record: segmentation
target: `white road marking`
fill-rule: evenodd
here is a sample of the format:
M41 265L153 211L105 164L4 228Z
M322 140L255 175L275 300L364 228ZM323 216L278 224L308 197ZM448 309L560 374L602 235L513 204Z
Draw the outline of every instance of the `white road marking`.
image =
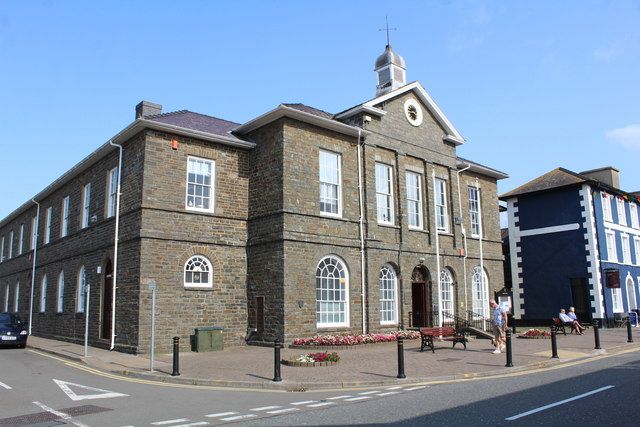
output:
M189 419L186 419L182 418L180 419L176 419L163 421L153 422L150 424L155 425L163 425L174 424L182 422L189 421Z
M317 402L313 400L308 400L306 401L302 401L290 403L292 405L304 405L312 403L313 403Z
M231 415L235 415L238 413L236 412L224 412L222 413L217 413L205 415L205 417L210 417L210 418L227 416Z
M370 391L358 393L360 395L366 395L378 393L382 392L379 390L373 390L375 391Z
M425 386L415 386L417 387L413 387L405 389L405 391L413 391L417 390L424 389L427 387Z
M376 396L385 396L397 394L401 393L398 391L389 391L391 392L387 392L376 394Z
M53 380L70 399L74 401L106 398L125 397L129 395L120 393L102 389L86 386L69 382L53 379ZM97 394L79 395L73 391L71 389L69 386L73 386L77 388L98 392Z
M384 389L387 390L397 390L402 388L402 386L393 386L395 387L391 387Z
M507 421L512 421L541 411L557 406L576 400L610 389L616 386L610 385L576 396L551 404L540 407L529 411L506 418Z
M342 395L344 396L339 396L327 398L327 400L338 400L352 397L354 396L348 395Z
M199 426L210 425L209 423L205 421L200 421L202 422L197 422L185 424L177 425L171 427L192 427Z
M357 397L346 399L344 400L347 401L357 401L366 399L370 399L372 397L370 396L360 396L362 397Z
M90 427L86 425L73 419L70 415L57 411L38 401L34 401L33 403L41 408L46 411L60 418L65 421L73 424L79 427Z
M261 407L249 409L252 411L263 411L277 409L282 407L280 406L267 406L265 407Z
M232 421L250 418L258 416L255 414L248 414L246 415L242 415L224 418L221 418L222 421Z
M307 407L313 407L313 408L326 406L335 404L335 402L320 402L322 403L310 404L312 405L307 405Z
M272 414L278 414L290 412L297 411L301 410L298 408L286 408L284 409L276 410L272 411L268 411L267 413Z
M10 386L4 383L0 382L0 387L2 387L8 390L13 389Z

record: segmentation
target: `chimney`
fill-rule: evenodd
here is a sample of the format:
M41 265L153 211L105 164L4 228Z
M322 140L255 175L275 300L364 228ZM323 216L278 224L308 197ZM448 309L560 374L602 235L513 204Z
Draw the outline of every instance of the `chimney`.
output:
M148 101L142 101L136 105L135 110L135 119L143 118L154 115L161 114L162 110L162 106L160 104L156 104Z
M579 173L593 179L601 182L617 189L620 189L619 170L611 166L585 171Z

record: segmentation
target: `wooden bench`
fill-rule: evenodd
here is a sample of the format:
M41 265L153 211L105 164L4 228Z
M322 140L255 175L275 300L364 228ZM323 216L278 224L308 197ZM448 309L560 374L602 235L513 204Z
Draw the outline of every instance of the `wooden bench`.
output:
M465 330L457 330L453 327L438 327L428 328L424 327L420 328L421 340L421 347L420 351L423 351L427 347L431 348L432 352L435 353L434 342L434 338L441 338L446 341L453 341L453 349L457 343L462 343L466 351L466 343Z
M565 326L570 326L570 325L563 323L560 319L556 317L552 317L551 331L555 332L556 334L560 332L561 332L565 335L566 335L566 331ZM572 333L573 331L573 326L571 331Z

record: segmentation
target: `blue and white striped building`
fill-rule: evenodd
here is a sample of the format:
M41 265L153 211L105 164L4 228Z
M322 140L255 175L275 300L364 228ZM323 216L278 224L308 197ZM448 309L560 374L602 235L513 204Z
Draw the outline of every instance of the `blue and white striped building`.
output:
M579 318L584 321L598 319L611 321L616 313L625 313L637 308L640 300L640 233L639 214L640 198L637 193L625 192L619 188L619 170L609 167L577 173L559 167L501 196L508 206L510 260L512 273L514 318L530 321L547 321L562 308L575 307Z

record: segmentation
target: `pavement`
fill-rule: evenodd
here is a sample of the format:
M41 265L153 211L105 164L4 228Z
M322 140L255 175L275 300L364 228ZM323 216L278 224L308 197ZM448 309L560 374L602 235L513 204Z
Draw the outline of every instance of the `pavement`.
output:
M340 361L333 366L311 367L297 367L281 365L281 382L274 382L274 349L269 347L245 346L210 352L184 352L180 354L179 365L180 376L172 376L172 354L156 354L153 371L151 373L149 355L132 355L89 347L88 357L84 357L84 346L35 336L29 337L28 347L75 361L100 371L161 382L219 387L297 391L350 388L446 381L492 376L549 368L577 360L582 360L623 351L640 349L640 328L633 328L634 343L627 343L627 328L600 329L600 350L594 350L594 336L591 328L582 335L559 335L557 340L559 359L551 358L551 339L512 339L512 353L513 367L505 367L506 354L493 354L490 340L470 338L465 351L459 343L453 350L450 342L436 342L435 354L428 350L420 352L420 340L404 340L404 356L406 379L398 379L397 346L396 342L363 345L336 349L319 347L307 349L285 348L281 350L281 359L294 359L303 353L327 350L339 353ZM524 332L527 328L519 328L518 333Z

